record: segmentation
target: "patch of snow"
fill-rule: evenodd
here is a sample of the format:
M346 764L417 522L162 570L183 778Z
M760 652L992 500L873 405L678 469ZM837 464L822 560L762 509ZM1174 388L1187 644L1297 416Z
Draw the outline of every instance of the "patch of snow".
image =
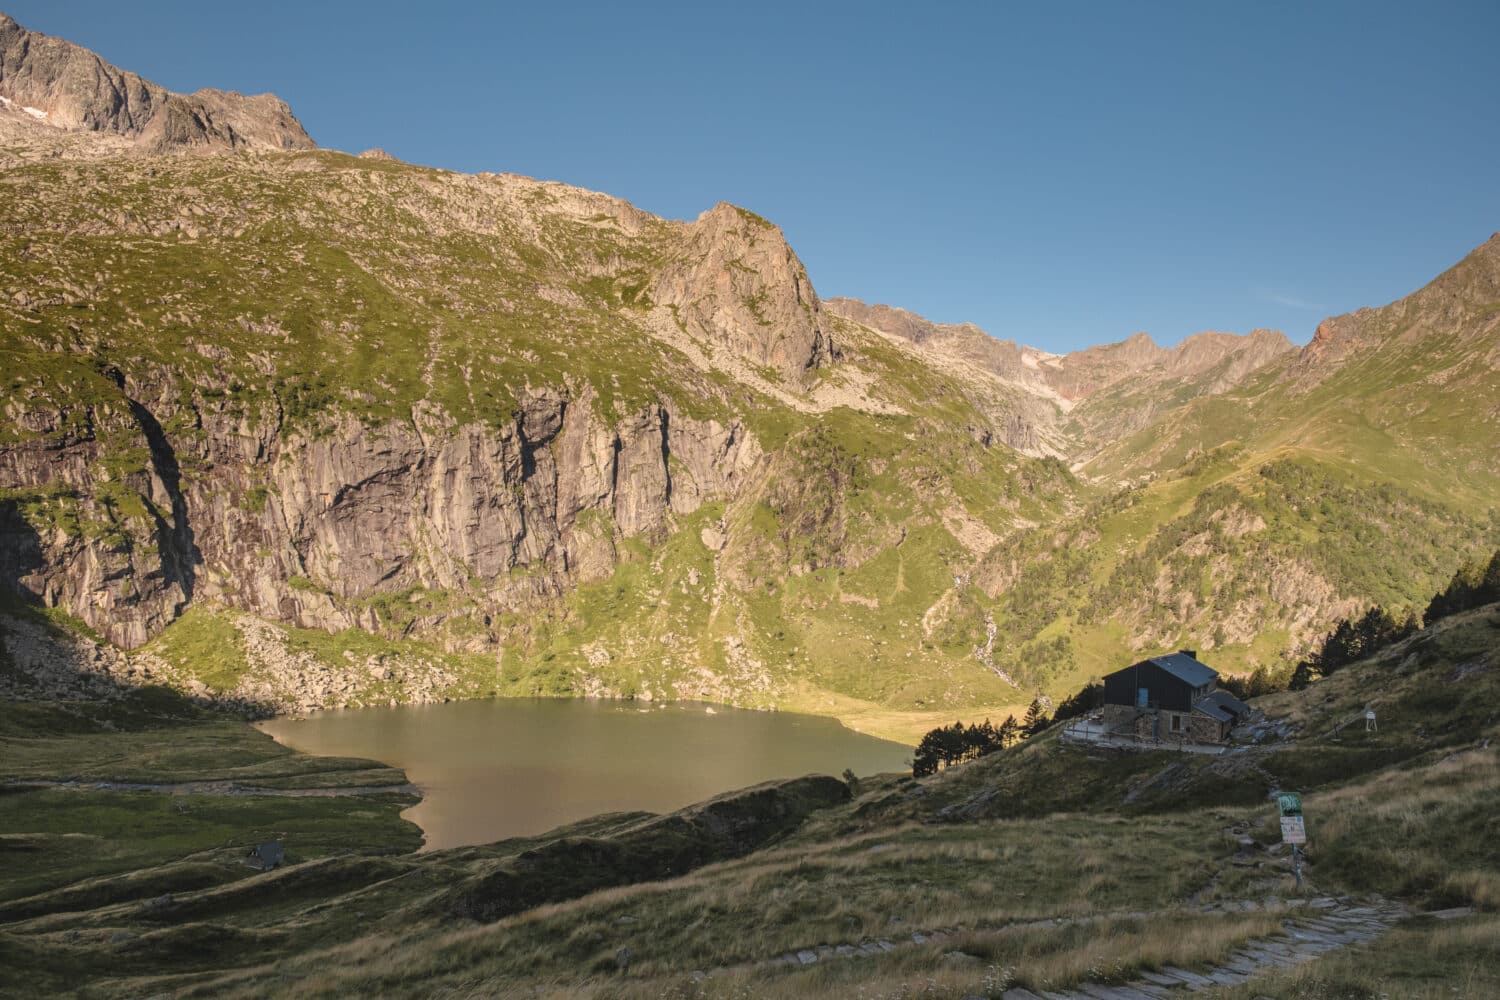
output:
M28 106L23 106L22 111L27 114L40 120L45 120L48 116L48 112Z
M10 108L12 106L12 102L10 99L0 95L0 105L6 108Z

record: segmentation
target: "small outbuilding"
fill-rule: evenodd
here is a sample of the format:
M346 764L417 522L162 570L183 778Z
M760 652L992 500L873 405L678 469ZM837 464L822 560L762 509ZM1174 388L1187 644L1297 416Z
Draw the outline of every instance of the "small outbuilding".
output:
M258 845L253 848L247 857L246 864L261 871L270 871L281 865L284 861L284 849L279 839Z
M1133 733L1139 739L1203 743L1225 742L1231 729L1251 713L1250 707L1226 691L1216 689L1219 673L1197 659L1195 650L1183 650L1147 659L1104 677L1104 722L1111 732Z

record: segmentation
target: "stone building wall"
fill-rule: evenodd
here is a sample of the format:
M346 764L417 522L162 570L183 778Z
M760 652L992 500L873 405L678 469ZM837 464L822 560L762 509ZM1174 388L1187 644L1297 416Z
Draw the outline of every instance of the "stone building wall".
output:
M1107 731L1128 731L1132 728L1136 715L1137 710L1133 706L1115 705L1105 705L1103 709L1103 721Z
M1187 742L1192 743L1221 743L1225 738L1223 727L1215 720L1200 713L1183 713L1161 710L1157 712L1143 712L1125 724L1125 728L1133 732L1136 738L1143 741L1159 740L1163 744ZM1173 718L1181 720L1175 732L1172 727ZM1158 716L1160 720L1159 730L1156 724Z
M1200 713L1193 713L1187 721L1189 739L1194 742L1203 743L1212 743L1223 742L1226 736L1226 729L1220 722Z

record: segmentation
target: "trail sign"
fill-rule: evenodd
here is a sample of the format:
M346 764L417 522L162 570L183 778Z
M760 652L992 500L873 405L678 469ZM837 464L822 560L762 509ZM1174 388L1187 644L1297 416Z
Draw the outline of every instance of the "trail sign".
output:
M1299 892L1303 884L1300 845L1307 843L1307 838L1300 794L1293 792L1279 792L1276 797L1280 815L1280 822L1283 842L1291 845L1292 849L1293 870Z

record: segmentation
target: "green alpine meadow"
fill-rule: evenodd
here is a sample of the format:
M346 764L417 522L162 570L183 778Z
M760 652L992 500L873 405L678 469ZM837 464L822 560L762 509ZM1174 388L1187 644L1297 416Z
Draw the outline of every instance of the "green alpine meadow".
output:
M775 218L713 198L679 220L577 185L321 148L280 98L211 88L180 94L0 13L0 997L901 998L1482 998L1500 993L1500 348L1500 236L1447 250L1448 270L1306 329L1193 332L1164 347L1120 313L1113 342L1062 352L847 295L827 297ZM536 834L525 804L557 800L564 825ZM358 717L362 742L343 744L335 721Z

